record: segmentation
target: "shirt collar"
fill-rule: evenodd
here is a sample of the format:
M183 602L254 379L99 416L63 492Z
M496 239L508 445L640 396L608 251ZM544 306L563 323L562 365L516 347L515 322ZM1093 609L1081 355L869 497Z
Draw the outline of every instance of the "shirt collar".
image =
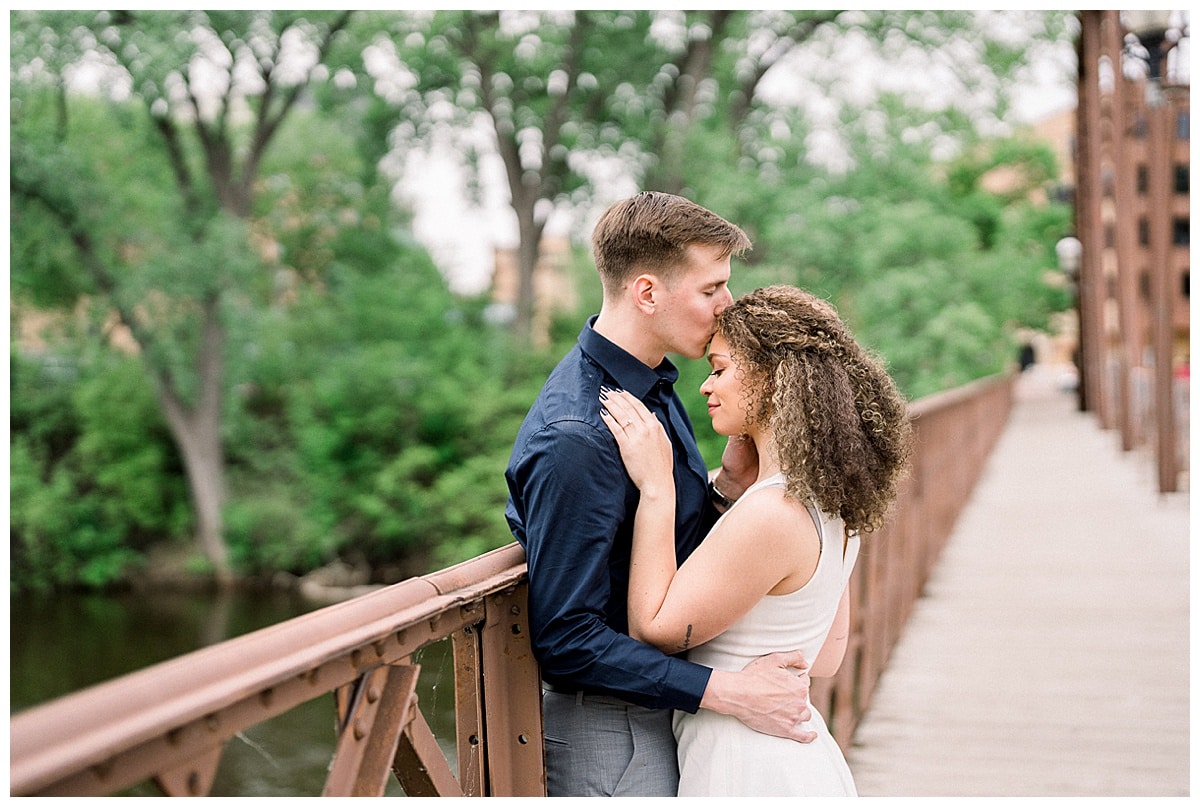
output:
M667 357L655 368L650 368L631 354L594 330L593 325L599 315L592 315L579 334L578 341L583 352L598 363L614 380L620 387L640 398L645 398L663 380L673 385L678 379L679 371Z

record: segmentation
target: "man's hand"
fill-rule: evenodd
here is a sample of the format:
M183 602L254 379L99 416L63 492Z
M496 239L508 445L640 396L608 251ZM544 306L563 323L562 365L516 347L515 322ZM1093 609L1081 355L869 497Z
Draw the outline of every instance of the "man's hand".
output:
M729 438L722 455L721 466L717 474L719 478L718 487L722 494L732 499L736 499L756 481L758 474L758 455L753 439L747 436L734 435Z
M806 661L799 650L766 655L755 660L738 672L713 670L700 707L735 717L751 728L762 733L807 743L816 739L816 733L800 725L812 717L809 705L809 680Z

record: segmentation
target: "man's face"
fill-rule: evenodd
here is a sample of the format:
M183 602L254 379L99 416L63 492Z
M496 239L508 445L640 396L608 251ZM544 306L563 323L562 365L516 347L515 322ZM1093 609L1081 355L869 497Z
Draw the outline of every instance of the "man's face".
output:
M661 291L659 315L655 319L655 327L667 350L694 359L702 358L716 327L716 316L733 302L728 287L731 271L730 257L718 246L694 244L687 247L685 264L674 280Z

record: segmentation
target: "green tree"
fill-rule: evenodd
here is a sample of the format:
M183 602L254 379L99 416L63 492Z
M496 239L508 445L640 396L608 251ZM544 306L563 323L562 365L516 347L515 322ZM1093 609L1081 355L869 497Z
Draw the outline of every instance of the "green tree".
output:
M150 12L18 12L12 17L11 253L14 311L29 303L88 313L82 334L95 346L132 333L135 353L82 363L78 381L48 390L22 381L13 385L14 413L68 407L57 417L13 417L14 536L23 568L47 568L47 580L112 580L158 537L200 527L208 504L180 517L177 478L217 480L216 494L190 493L224 505L205 524L225 540L209 554L215 569L302 572L338 556L379 567L453 562L505 541L503 470L513 433L556 356L521 351L483 320L483 301L455 299L390 200L396 158L419 142L454 134L475 161L486 151L465 134L482 119L506 170L527 260L552 211L583 210L612 192L615 175L681 191L747 227L756 248L735 274L735 292L772 282L798 283L833 299L860 337L885 354L905 389L914 396L996 371L1011 357L1011 332L1043 323L1058 301L1041 282L1066 223L1062 206L1032 204L1026 194L1047 181L1046 155L1017 141L985 142L977 123L1002 109L1002 79L1019 65L1026 43L989 50L990 36L963 37L982 18L956 12L454 12L356 12L350 25L343 14ZM818 122L780 95L778 77L797 60L836 51L840 36L862 40L890 58L946 63L962 76L960 96L975 107L928 108L897 93L843 106L838 125L846 158L841 171L828 167L810 147ZM67 93L68 79L98 58L111 85L91 94ZM703 363L690 363L681 380L711 462L698 386ZM982 178L998 165L1019 167L1023 183L1005 196L986 192ZM554 338L573 342L579 321L556 323ZM47 541L84 523L65 549ZM819 88L822 70L793 74ZM586 258L590 302L598 284Z
M230 509L230 539L234 555L245 568L264 574L279 569L298 573L338 557L367 565L386 582L466 558L512 540L503 519L506 491L502 475L513 435L550 366L539 357L517 362L507 349L509 335L483 322L483 301L455 299L424 251L401 243L396 259L377 266L374 255L347 254L324 288L303 287L292 302L246 322L246 343L256 346L237 373L246 380L237 405L246 416L235 420L231 475L241 492Z
M794 282L813 289L834 301L861 338L886 356L899 383L912 397L924 395L1004 369L1015 353L1015 335L1022 328L1046 328L1051 312L1066 308L1066 295L1044 280L1055 265L1053 245L1069 227L1069 207L1048 197L1055 177L1053 159L1042 148L1019 147L1009 140L981 142L965 156L951 161L935 159L932 140L900 136L903 131L921 130L916 111L900 106L888 117L896 131L861 132L862 123L847 115L846 130L855 167L843 174L825 176L812 185L822 191L790 208L795 237L770 243L762 272L772 273L774 282ZM987 192L982 183L989 169L1017 167L1010 190L1002 194Z
M14 290L31 290L39 301L86 296L98 307L112 312L133 338L185 466L195 515L197 539L220 581L233 573L222 533L222 510L227 498L221 429L229 296L262 272L246 226L254 211L264 156L310 85L328 79L336 66L326 64L332 41L348 22L349 13L228 12L14 12L10 18L14 104L10 130ZM102 64L109 95L80 99L67 92L67 71L79 71L83 54ZM48 295L46 279L69 276L63 291ZM44 258L38 257L41 242L49 244Z
M394 23L395 54L412 76L413 88L399 100L415 110L406 117L418 123L406 130L417 141L441 136L454 139L474 164L479 152L472 139L481 119L491 132L490 148L501 160L518 231L518 299L514 331L522 344L529 345L534 306L533 277L546 224L556 208L586 201L597 175L595 161L612 163L637 158L624 148L630 137L623 127L645 116L641 88L661 64L661 57L649 34L652 16L649 12L549 11L450 11L427 15L407 13Z
M806 130L802 120L770 86L791 83L804 72L795 59L807 52L834 54L842 41L920 69L920 60L943 71L954 90L949 109L940 117L941 132L960 137L971 128L966 116L1000 118L1005 112L1007 83L1026 63L1032 41L1061 35L1063 15L1006 12L1006 16L965 12L737 11L703 11L509 11L417 13L402 14L392 34L395 57L408 80L397 85L396 102L412 110L406 132L419 139L459 134L463 151L477 164L476 123L482 118L492 133L492 149L501 159L517 224L519 281L515 332L526 341L532 320L534 279L542 234L551 213L590 208L594 195L618 172L643 187L690 195L732 216L743 205L722 205L724 192L737 193L742 203L761 189L752 173L772 173L792 185L804 151L796 146ZM737 165L740 192L716 189L710 177L727 164ZM837 100L838 81L808 75L808 86ZM794 142L777 149L780 129L787 131ZM756 228L758 220L747 214L736 218ZM1014 38L1014 20L1027 29ZM776 186L767 191L768 199L780 196Z

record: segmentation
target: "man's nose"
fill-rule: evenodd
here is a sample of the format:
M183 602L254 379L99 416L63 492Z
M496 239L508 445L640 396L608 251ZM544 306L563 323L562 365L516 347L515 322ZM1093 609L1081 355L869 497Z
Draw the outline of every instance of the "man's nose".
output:
M727 287L722 289L721 293L718 296L718 301L716 309L716 313L719 314L729 306L733 301L732 295Z

